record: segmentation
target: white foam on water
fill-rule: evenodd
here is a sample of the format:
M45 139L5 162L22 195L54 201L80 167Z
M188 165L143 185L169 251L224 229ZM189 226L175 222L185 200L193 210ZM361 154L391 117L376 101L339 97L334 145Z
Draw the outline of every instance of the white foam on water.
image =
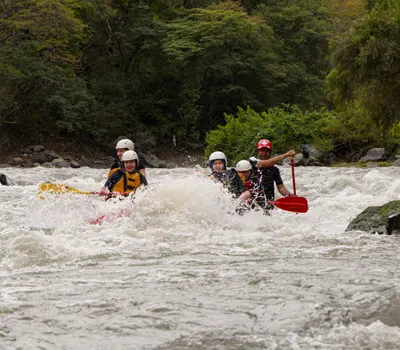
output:
M347 169L299 167L296 171L297 194L306 197L309 203L308 214L296 214L275 208L268 217L259 212L249 212L242 216L235 214L236 203L221 185L209 180L200 169L147 169L150 186L136 194L135 198L105 200L98 196L71 194L60 196L46 195L44 200L38 197L39 182L62 183L84 191L98 191L105 181L107 169L2 169L17 185L0 187L0 275L2 279L0 310L5 317L0 329L5 350L20 347L63 348L99 348L109 343L109 348L130 348L132 344L141 349L363 349L394 349L399 340L398 298L400 253L398 237L371 235L361 232L344 232L351 219L367 207L400 199L400 168ZM280 169L287 187L291 188L291 168L286 165ZM89 221L105 215L101 224L93 225Z

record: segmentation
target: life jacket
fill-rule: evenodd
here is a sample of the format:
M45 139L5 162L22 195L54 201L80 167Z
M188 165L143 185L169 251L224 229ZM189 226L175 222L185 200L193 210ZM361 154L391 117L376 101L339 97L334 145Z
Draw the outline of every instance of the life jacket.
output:
M137 171L136 170L132 173L126 172L128 171L123 172L119 169L115 169L120 172L123 174L122 175L119 181L113 186L113 191L115 192L126 193L136 192L137 188L138 188L142 185L141 174Z
M109 171L108 175L108 179L116 172L121 170L121 168L117 167L119 168L114 168Z
M246 189L249 190L251 190L253 186L253 179L252 172L247 179L239 172L238 171L238 175Z
M253 181L251 180L247 181L244 183L244 187L245 186L247 190L252 190L253 186Z

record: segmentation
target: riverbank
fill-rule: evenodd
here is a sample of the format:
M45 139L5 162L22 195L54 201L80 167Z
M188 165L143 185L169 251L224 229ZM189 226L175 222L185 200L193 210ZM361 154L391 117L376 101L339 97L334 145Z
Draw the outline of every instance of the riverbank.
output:
M37 147L43 151L57 155L61 159L71 162L75 162L81 166L87 166L93 168L108 168L114 162L115 156L112 148L105 146L93 146L87 145L83 146L75 144L62 144L48 143L44 142L43 144L25 147L19 150L15 148L7 152L0 153L0 167L29 167L36 166L38 162L31 160L27 161L27 159L32 158L33 150ZM192 167L198 164L204 164L203 156L205 151L201 147L197 148L182 146L165 146L155 147L152 151L142 152L138 148L137 152L148 159L162 164L162 167L174 168L177 167Z
M78 168L84 166L92 168L108 168L115 161L115 142L105 145L92 145L68 142L60 139L58 143L50 142L44 142L40 144L27 146L20 149L14 148L9 151L3 151L0 155L0 168L9 167L19 167L26 168L38 166L63 168L68 167ZM181 143L176 145L172 144L157 145L153 142L150 146L145 144L141 148L137 143L135 148L138 153L141 160L145 163L145 167L153 168L190 168L196 165L206 166L206 161L204 157L204 145L200 146ZM343 161L339 159L329 164L323 164L316 158L304 153L299 152L294 159L296 166L319 166L323 165L331 167L375 167L400 166L400 156L396 155L386 158L384 149L371 149L372 155L368 157L368 155L356 162ZM372 154L378 150L382 154L378 155Z

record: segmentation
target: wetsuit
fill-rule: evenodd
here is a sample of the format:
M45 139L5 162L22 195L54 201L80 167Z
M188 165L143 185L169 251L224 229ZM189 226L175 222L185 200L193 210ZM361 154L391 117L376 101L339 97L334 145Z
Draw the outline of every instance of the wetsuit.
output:
M239 197L241 193L245 191L246 189L239 176L236 170L232 168L228 168L227 170L223 170L222 172L217 172L213 171L211 175L218 181L222 183L234 197Z
M137 169L131 173L120 169L118 169L111 175L107 181L104 186L108 188L110 192L130 193L135 191L142 185L146 186L148 184L146 179Z
M258 159L252 157L248 160L252 166L254 175L252 192L253 198L253 202L261 206L265 210L269 210L273 208L273 206L269 205L267 201L273 201L275 198L275 188L274 184L279 185L284 184L281 178L279 169L275 166L259 168L257 168Z

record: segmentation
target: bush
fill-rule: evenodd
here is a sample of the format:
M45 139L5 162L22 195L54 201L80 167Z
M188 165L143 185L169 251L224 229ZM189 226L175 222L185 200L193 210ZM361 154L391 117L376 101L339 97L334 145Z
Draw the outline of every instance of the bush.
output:
M287 106L271 108L266 112L258 113L249 107L245 109L239 108L236 116L225 114L226 125L220 126L207 134L206 139L207 146L205 152L206 156L217 150L224 152L232 164L241 159L245 159L256 153L256 143L263 138L269 139L273 144L273 154L279 154L284 153L291 149L298 151L301 145L311 143L315 145L321 151L333 151L339 159L350 161L357 161L370 147L384 147L391 153L400 153L400 124L395 125L385 133L368 116L363 109L350 105L345 111L338 113L324 109L310 112L302 112L298 106Z
M389 131L389 138L391 145L391 149L388 149L391 151L396 154L400 154L400 121L399 123L393 126Z
M259 114L249 107L245 109L239 107L237 115L225 115L226 125L220 126L207 134L206 139L207 146L205 152L206 156L217 150L223 151L231 162L234 163L241 159L246 159L255 153L256 145L259 140L265 138L269 139L273 144L273 152L278 154L286 152L290 149L298 150L301 145L308 143L315 143L325 148L331 146L329 142L322 142L330 139L327 134L328 130L323 130L323 126L328 125L330 120L334 118L335 114L324 109L317 111L303 113L298 106L285 106L282 108L275 107Z

